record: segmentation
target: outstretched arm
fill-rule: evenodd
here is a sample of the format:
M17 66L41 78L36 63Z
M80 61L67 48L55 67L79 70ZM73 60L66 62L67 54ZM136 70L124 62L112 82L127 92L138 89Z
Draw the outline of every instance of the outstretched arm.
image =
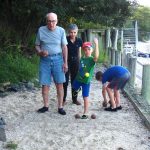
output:
M95 52L94 58L94 60L96 63L99 57L99 52L98 39L96 38L94 38L95 49L94 54Z

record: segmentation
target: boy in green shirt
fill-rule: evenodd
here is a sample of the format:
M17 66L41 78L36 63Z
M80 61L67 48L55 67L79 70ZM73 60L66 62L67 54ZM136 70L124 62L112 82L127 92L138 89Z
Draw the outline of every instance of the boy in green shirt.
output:
M96 62L97 62L99 55L98 43L98 39L96 38L94 38L95 50L95 54L93 58L92 54L93 50L92 44L91 42L87 42L83 43L83 44L82 48L84 52L84 56L80 57L81 58L80 61L79 70L75 79L73 83L72 89L73 88L75 90L74 94L76 94L81 88L82 86L82 94L84 102L84 110L83 114L81 118L83 119L87 119L88 118L87 113L88 113L89 99L88 101L90 86L90 82L92 78L94 71L94 67Z

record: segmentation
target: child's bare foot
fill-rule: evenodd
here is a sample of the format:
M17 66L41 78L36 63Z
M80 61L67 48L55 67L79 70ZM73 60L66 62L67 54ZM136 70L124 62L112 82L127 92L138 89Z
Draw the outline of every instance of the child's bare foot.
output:
M102 105L104 106L102 107L107 107L108 102L107 101L103 101Z
M102 103L103 107L107 107L107 102L106 101L102 101L104 102Z
M111 105L110 101L103 101L103 104L102 102L103 107L107 107L108 103L109 104Z

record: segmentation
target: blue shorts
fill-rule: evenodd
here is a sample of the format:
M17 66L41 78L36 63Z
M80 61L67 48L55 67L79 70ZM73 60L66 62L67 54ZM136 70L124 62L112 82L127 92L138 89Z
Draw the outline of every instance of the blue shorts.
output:
M76 90L76 91L79 90L80 87L82 87L82 96L84 97L88 97L89 96L90 84L90 83L87 84L79 82L76 80L74 80L73 83L72 88Z
M129 81L130 77L130 73L127 73L125 74L119 78L115 78L108 84L108 88L115 89L120 90L118 89L123 89L128 81Z
M41 85L48 85L48 87L51 83L52 79L52 76L54 81L56 83L64 83L65 81L65 74L63 70L63 62L64 64L62 54L58 54L60 55L54 55L46 57L41 57L40 62L39 74L39 78Z

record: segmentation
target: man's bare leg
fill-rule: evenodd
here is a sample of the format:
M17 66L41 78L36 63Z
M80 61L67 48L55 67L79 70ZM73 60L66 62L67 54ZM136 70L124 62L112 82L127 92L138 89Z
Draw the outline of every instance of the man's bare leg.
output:
M49 86L43 85L42 88L42 95L45 108L46 106L47 108L49 104L48 104L49 90Z
M63 84L59 84L58 83L54 84L56 85L57 92L58 106L58 113L63 114L61 115L66 115L66 113L63 109L63 99L64 95Z
M36 112L43 113L47 111L48 111L48 106L49 106L48 102L49 92L49 86L43 85L42 88L42 95L43 99L44 107L43 107L37 110L39 111Z

